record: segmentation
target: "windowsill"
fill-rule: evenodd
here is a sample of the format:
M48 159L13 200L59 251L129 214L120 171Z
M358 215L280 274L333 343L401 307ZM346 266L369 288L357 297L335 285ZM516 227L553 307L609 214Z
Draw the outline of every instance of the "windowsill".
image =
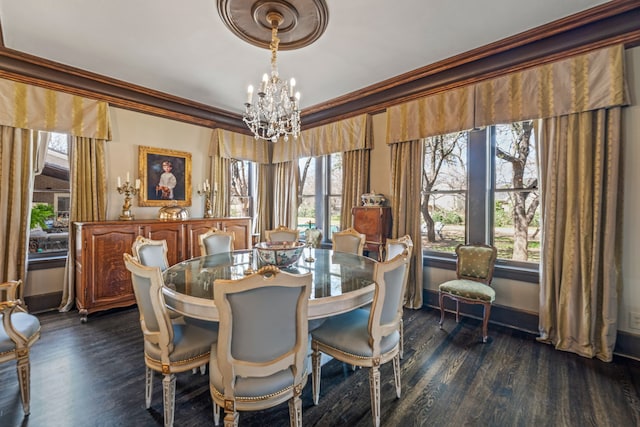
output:
M495 266L494 271L494 277L536 284L539 284L539 269L537 265L528 266L514 265L507 264L503 261L498 261ZM423 266L433 267L438 268L455 271L456 267L456 260L454 255L428 253L423 255Z
M62 252L38 253L30 254L28 258L28 270L31 271L65 267L67 258L67 251Z

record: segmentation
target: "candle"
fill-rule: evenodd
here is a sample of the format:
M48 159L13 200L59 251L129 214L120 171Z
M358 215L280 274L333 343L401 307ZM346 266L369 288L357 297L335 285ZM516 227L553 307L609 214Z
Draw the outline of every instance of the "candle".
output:
M126 179L126 183L129 183L130 181L130 174L131 173L127 172Z
M214 184L214 191L217 192L218 190L218 186L216 181Z
M296 83L295 78L291 78L290 81L290 91L289 96L292 97L294 96L294 88Z
M247 95L247 103L250 104L252 103L252 99L253 91L254 89L252 85L250 85L248 86Z
M268 76L265 72L263 75L260 92L265 93L267 85L268 80Z
M136 189L140 189L140 179L136 179L135 186Z
M120 188L121 186L121 178L119 175L117 178L117 187Z
M197 189L197 190L199 194L201 190L200 185L201 184L198 184Z

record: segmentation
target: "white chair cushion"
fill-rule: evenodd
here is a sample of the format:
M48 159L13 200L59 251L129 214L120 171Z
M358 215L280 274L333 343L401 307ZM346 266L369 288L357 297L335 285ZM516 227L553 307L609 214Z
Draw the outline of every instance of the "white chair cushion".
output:
M170 361L174 363L176 362L188 360L207 354L210 350L211 343L217 341L218 332L217 328L217 324L211 323L212 329L207 329L195 326L191 324L173 324L174 338L174 349L169 356ZM158 345L145 341L145 355L150 358L157 361L161 361L161 353Z
M321 326L311 331L312 339L346 353L358 356L367 357L373 357L372 349L369 343L368 325L369 313L367 310L355 310L327 319ZM383 354L393 349L399 342L399 332L395 331L387 336L382 338L380 345L380 349Z
M36 316L22 312L17 312L12 314L11 319L14 329L29 339L39 332L40 328L40 324L38 319ZM15 344L9 337L4 329L5 328L0 328L0 353L12 351L15 349ZM2 323L4 314L0 314L0 326Z

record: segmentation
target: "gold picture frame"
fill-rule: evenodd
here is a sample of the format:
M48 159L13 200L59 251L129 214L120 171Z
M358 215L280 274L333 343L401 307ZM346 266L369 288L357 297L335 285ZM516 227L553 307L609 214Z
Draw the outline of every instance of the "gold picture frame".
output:
M154 147L139 146L139 179L142 181L138 200L140 206L159 207L176 204L178 206L191 206L192 201L191 166L191 153Z

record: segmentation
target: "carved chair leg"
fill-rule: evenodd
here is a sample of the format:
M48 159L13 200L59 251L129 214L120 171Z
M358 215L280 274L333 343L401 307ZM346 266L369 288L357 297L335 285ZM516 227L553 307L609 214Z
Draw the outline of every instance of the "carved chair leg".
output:
M369 373L370 379L371 408L373 418L373 422L375 427L380 427L380 375L379 366L372 366Z
M320 352L315 345L312 345L313 349L312 356L312 383L313 401L314 405L317 405L319 401L320 386L321 372L321 356Z
M146 409L149 409L151 406L151 399L153 388L153 381L154 371L146 365L145 376L145 399Z
M456 323L459 323L459 320L460 306L459 302L456 298Z
M302 403L299 395L296 395L289 400L290 425L292 427L302 427Z
M232 411L227 411L225 408L224 427L238 427L238 422L239 416L238 412L234 410Z
M399 331L400 336L399 347L400 345L399 351L399 355L400 359L403 359L404 354L404 345L403 334L404 336L403 329L403 320L401 316L400 320Z
M164 417L164 423L165 427L169 427L173 426L174 418L175 390L176 384L176 380L175 375L171 374L165 374L163 380L163 395Z
M396 391L396 395L398 399L401 398L401 379L400 362L400 358L398 353L393 359L393 364L394 376Z
M439 324L440 328L441 329L442 329L444 318L445 313L444 308L444 297L445 297L444 293L440 292L439 293L439 303L441 315Z
M213 405L214 426L219 426L220 420L220 407L214 400Z
M491 307L491 303L488 303L484 304L484 312L482 329L483 337L483 343L486 343L488 338L488 323L490 315Z
M30 415L30 370L29 351L27 347L24 355L20 356L17 361L17 372L19 383L20 392L24 415Z

